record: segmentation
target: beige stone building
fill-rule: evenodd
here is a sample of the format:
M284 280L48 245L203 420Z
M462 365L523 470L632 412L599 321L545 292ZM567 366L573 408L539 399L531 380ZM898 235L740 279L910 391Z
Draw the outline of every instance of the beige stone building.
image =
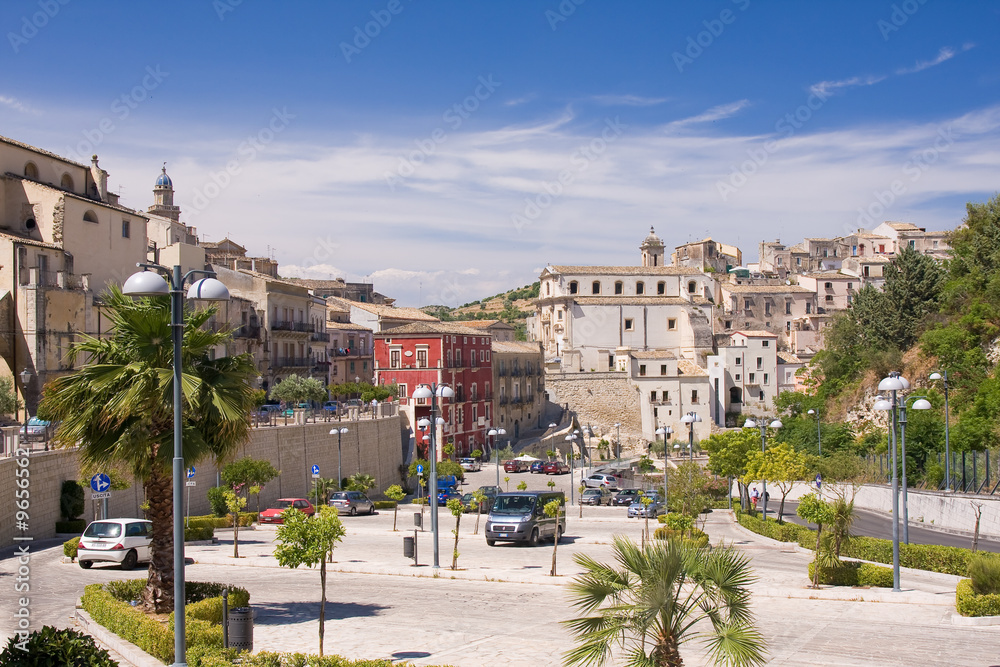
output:
M415 308L405 308L379 304L353 301L336 297L327 297L328 306L341 310L346 310L349 314L349 321L372 331L376 334L388 329L419 322L430 323L439 322L438 319Z
M330 373L330 384L340 384L358 379L369 381L374 377L374 361L373 332L369 328L350 322L350 308L343 301L326 298L327 318L326 328L330 339L329 346L331 366Z
M460 322L464 326L482 331L491 335L494 341L503 342L514 342L516 338L515 334L516 330L513 326L500 320L491 319L493 320L470 320Z
M505 429L508 440L515 441L521 437L523 431L543 427L546 396L542 352L540 343L505 341L492 340L493 393L491 397L494 403L494 417L492 427Z

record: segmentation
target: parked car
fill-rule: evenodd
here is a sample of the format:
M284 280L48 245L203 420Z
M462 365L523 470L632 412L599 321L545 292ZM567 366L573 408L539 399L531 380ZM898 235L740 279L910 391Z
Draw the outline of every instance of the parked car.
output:
M455 499L461 500L464 495L453 487L445 487L443 488L439 488L437 498L438 498L437 502L439 506L443 506L447 504L448 500ZM427 499L429 504L432 495L428 494Z
M612 500L612 493L605 487L587 488L581 496L581 503L588 505L610 505Z
M474 458L463 458L458 461L464 471L471 472L480 471L482 467L480 461Z
M527 462L514 459L505 462L503 467L505 472L519 473L527 471Z
M617 506L627 506L638 500L641 490L637 488L632 488L619 490L613 499L613 504Z
M462 503L465 508L465 512L470 513L488 513L492 507L495 500L495 495L486 495L481 504L477 506L473 492L468 492L463 495L461 499Z
M666 513L666 509L658 497L653 496L652 501L648 506L637 500L629 505L627 513L629 518L637 517L642 518L644 517L653 518Z
M89 524L79 540L77 558L81 568L88 569L96 562L115 562L120 564L122 570L131 570L140 561L146 562L150 561L150 546L152 539L152 522L142 519L123 518L95 521Z
M31 417L26 425L22 425L19 431L22 439L27 440L42 440L46 438L51 422L40 419L36 417Z
M618 486L618 480L614 475L599 473L595 473L584 479L584 485L588 488L593 488L602 487L614 490L617 490Z
M340 407L340 403L337 401L326 401L323 405L324 411L335 413L339 411Z
M328 501L329 505L337 509L338 514L347 514L354 516L360 513L364 513L371 515L375 513L374 503L363 493L359 491L337 491L332 493Z
M499 495L503 490L498 486L484 486L479 486L478 490L488 495L495 496Z
M565 508L565 495L561 492L506 492L498 496L486 520L486 544L493 547L498 541L526 542L532 546L537 545L541 539L552 538L557 544L566 529L566 511L560 511L557 517L548 517L543 510L547 503L556 500Z
M533 474L542 472L542 468L545 464L545 462L541 460L537 460L530 463L529 472Z
M568 464L558 461L554 461L550 462L546 462L542 467L542 473L547 474L566 474L570 472L570 468Z
M456 488L460 485L461 481L459 478L454 475L440 475L438 478L437 484L439 488L449 487Z
M311 502L307 499L301 498L284 498L277 500L267 509L260 513L258 521L262 524L283 524L282 514L286 511L292 509L298 510L311 517L315 513L315 509Z

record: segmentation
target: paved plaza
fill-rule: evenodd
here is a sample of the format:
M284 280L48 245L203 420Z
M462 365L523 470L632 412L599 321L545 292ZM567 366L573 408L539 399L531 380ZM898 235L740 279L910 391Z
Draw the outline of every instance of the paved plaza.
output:
M583 520L570 508L568 537L559 547L559 577L549 577L552 543L533 548L509 545L487 546L481 533L473 536L475 516L463 516L458 571L450 571L454 518L441 512L440 570L432 569L431 532L418 533L420 567L402 556L402 535L412 535L414 506L403 506L399 513L400 532L392 532L392 511L343 519L348 533L335 553L328 584L326 650L354 658L381 657L423 665L557 665L572 641L560 622L574 615L565 587L579 570L571 560L576 552L606 558L614 534L640 539L643 522L624 518L625 508L585 508ZM749 555L760 580L753 586L756 619L769 644L770 665L1000 665L1000 627L968 627L952 625L955 576L904 571L902 594L883 589L809 589L805 571L810 555L740 529L725 510L710 514L705 527L714 541L734 542ZM241 532L239 560L232 558L232 533L221 531L219 545L188 547L187 554L196 562L187 568L189 580L233 582L249 589L256 612L255 649L316 651L319 572L279 568L272 555L274 527ZM142 575L140 570L127 574L111 566L96 566L88 571L62 561L59 547L37 552L32 561L33 623L72 626L73 605L87 583ZM697 643L684 647L687 665L708 665ZM0 583L11 579L13 560L0 561ZM4 620L13 612L8 595L0 603Z

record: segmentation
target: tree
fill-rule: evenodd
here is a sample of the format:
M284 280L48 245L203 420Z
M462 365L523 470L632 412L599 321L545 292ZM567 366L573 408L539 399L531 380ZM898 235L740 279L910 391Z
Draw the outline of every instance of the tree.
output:
M284 523L278 527L276 536L277 544L274 553L279 565L296 569L299 565L320 566L321 596L319 615L319 655L323 656L326 594L326 567L327 555L333 551L345 534L345 530L338 517L336 509L326 506L320 506L312 518L298 510L293 509L287 510L282 514Z
M797 514L806 521L817 524L817 538L815 552L813 588L819 588L819 580L821 567L835 565L836 557L830 558L823 552L821 540L823 525L832 523L835 519L834 508L816 494L808 494L800 499Z
M399 502L404 499L406 494L400 485L394 484L389 487L384 491L384 495L391 500L395 502L393 524L393 532L397 532L396 523Z
M517 486L518 491L524 491L527 489L527 485L525 481L521 481Z
M52 380L46 385L40 407L46 415L59 423L53 440L57 447L80 447L81 464L97 469L121 466L142 483L153 527L149 573L142 599L144 608L161 613L173 608L173 499L171 470L173 455L173 351L169 297L131 299L114 286L104 297L104 310L110 321L109 333L98 339L84 335L71 347L67 358L73 366L85 359L89 362L77 371ZM226 460L249 436L253 381L257 374L249 355L211 359L209 354L228 342L230 335L203 328L217 311L213 308L185 310L182 344L183 457L188 466L207 458Z
M322 401L326 396L326 387L316 378L303 378L293 373L272 387L269 395L273 400L277 400L289 405L307 402Z
M234 534L234 558L239 558L238 549L238 537L240 518L240 512L247 506L247 500L245 497L238 495L237 491L233 489L224 489L224 496L228 512L232 515Z
M244 457L226 465L220 472L220 477L230 488L242 490L248 500L250 494L258 496L256 509L259 513L259 494L266 484L281 474L269 461ZM256 492L252 491L256 487Z
M786 499L792 489L795 482L805 480L808 474L807 460L805 454L796 450L786 442L770 446L765 453L756 449L750 456L744 478L744 483L748 484L756 480L763 480L774 483L782 493L778 514L778 523L783 523L783 510Z
M705 448L709 454L708 470L717 475L737 479L742 503L744 508L748 499L746 486L742 481L750 454L759 448L759 440L755 432L749 429L740 429L725 432L721 434L713 434L707 439L703 441Z
M458 548L460 520L464 511L464 507L459 499L454 498L447 500L447 507L456 519L455 529L452 532L454 536L453 559L451 569L457 571L457 561L459 554Z
M588 664L605 665L615 660L614 647L621 648L631 665L678 666L683 664L679 649L680 645L693 639L704 639L715 663L725 663L741 667L765 664L765 641L752 622L749 586L755 581L748 558L731 547L699 548L676 538L652 541L642 548L623 536L615 536L613 546L613 564L602 563L585 554L576 554L574 561L585 570L569 587L574 606L587 615L566 622L578 645L564 655L568 665ZM711 620L704 632L694 634L695 623Z
M366 492L376 486L376 479L371 475L359 472L351 476L348 480L347 489L349 490Z
M557 549L561 534L560 518L563 510L562 500L554 499L547 503L543 508L545 516L550 518L554 518L556 522L555 532L553 541L554 545L550 574L550 576L556 576L557 572L556 566L557 562Z
M478 535L478 529L483 505L487 497L484 491L477 489L472 492L474 502L476 503L477 510L476 525L475 523L474 535Z
M17 397L14 388L13 379L9 377L0 377L0 414L7 415L13 414L22 408L22 403Z
M855 519L854 502L853 498L850 500L842 496L837 496L832 503L833 515L831 523L831 532L834 542L834 555L839 559L841 551L842 545L851 539L850 530Z
M509 491L509 485L510 477L506 475L503 479L504 482L506 487L506 490Z
M701 511L711 503L711 497L708 490L711 485L711 478L706 474L698 463L691 461L683 461L676 470L668 470L669 508L696 519Z
M580 484L578 488L579 498L580 496L579 509L579 518L583 518L583 504L582 500L586 487L584 484Z

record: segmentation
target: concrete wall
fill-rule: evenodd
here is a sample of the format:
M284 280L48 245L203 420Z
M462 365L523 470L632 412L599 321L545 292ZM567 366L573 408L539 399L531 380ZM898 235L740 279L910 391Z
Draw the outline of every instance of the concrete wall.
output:
M378 485L371 495L375 497L390 485L400 483L399 466L403 463L399 416L372 420L329 422L253 429L250 440L236 455L268 460L281 471L281 476L267 485L260 495L262 508L278 497L305 496L311 487L310 466L319 464L322 477L336 477L338 469L337 437L328 434L333 425L349 428L349 432L341 436L342 470L345 477L360 471L374 476ZM39 540L55 536L55 523L59 518L59 496L63 480L79 478L78 450L47 451L37 451L27 458L30 484L29 528L24 534ZM0 462L0 548L13 545L13 536L22 534L15 530L15 495L18 458L2 458ZM206 490L216 484L217 470L211 460L196 464L195 487L190 489L190 514L195 515L210 513ZM134 485L130 489L113 492L109 505L110 516L128 517L141 516L139 507L143 500L142 486ZM96 508L90 499L87 488L87 509L82 518L93 519Z

